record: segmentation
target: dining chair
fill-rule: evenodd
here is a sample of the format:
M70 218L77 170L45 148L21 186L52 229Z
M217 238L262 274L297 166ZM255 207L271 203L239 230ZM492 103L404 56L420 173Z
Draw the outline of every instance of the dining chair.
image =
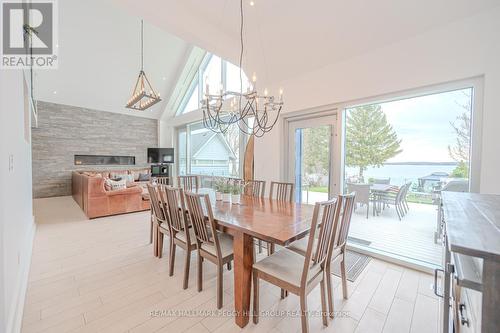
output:
M171 237L169 259L169 276L173 276L175 263L176 247L178 246L186 252L184 272L183 289L187 289L188 287L191 253L191 252L196 250L197 244L195 235L192 228L189 228L189 221L186 214L186 209L184 197L184 192L181 188L177 188L164 186L165 187L160 188L160 201L166 204L169 218L169 227L171 231Z
M163 185L172 185L170 181L170 177L166 177L162 176L163 177L159 177L155 178L155 180L156 184Z
M355 192L356 194L355 201L355 205L360 204L366 205L367 206L366 217L367 219L369 217L369 213L370 203L372 200L370 193L370 184L364 184L348 183L347 186L347 192L350 193Z
M263 198L265 195L265 189L266 183L265 181L257 180L250 180L245 183L245 185L244 194L255 198ZM262 253L263 246L262 245L262 240L258 239L254 240L256 241L259 251L259 253Z
M389 185L390 183L390 179L392 178L373 178L375 179L371 179L371 183L374 184L380 184Z
M269 196L270 199L274 199L281 202L293 202L294 196L294 184L292 183L271 181L270 191ZM275 244L267 242L267 251L268 255L274 253L275 249ZM261 250L259 247L259 253ZM276 191L273 190L276 189Z
M339 210L340 219L335 222L334 229L332 247L329 257L326 263L325 269L327 289L327 297L330 317L333 318L334 309L333 302L331 276L331 263L341 257L340 266L342 284L343 296L346 300L348 298L347 279L345 267L346 243L348 235L355 199L355 193L345 195L339 195L337 199L337 206ZM287 248L288 249L304 256L306 255L307 249L307 239L303 238L290 244Z
M399 220L406 215L407 211L405 210L404 203L404 197L405 193L411 184L410 182L399 187L395 187L385 193L379 199L383 204L392 205L394 206Z
M147 184L147 187L150 198L150 203L153 213L154 225L153 232L154 236L153 245L154 255L160 258L162 257L163 241L163 235L168 235L170 240L170 230L168 226L167 216L167 212L162 205L158 192L159 185L155 185Z
M198 287L198 291L202 291L203 265L203 259L213 263L217 266L217 308L221 309L223 305L223 267L226 263L229 269L231 269L231 262L234 258L233 251L233 238L227 234L217 231L209 196L208 194L198 194L187 191L185 194L188 212L196 239L198 255L198 276L197 281Z
M265 193L266 181L256 180L248 180L245 185L245 189L244 193L247 195L254 197L264 197Z
M261 260L253 265L253 282L254 290L253 301L253 322L258 325L259 317L259 283L260 279L268 282L299 296L300 300L302 332L308 332L307 295L320 283L320 287L323 325L328 327L325 287L325 269L331 252L335 222L338 218L337 199L315 204L310 231L307 244L307 248L305 256L285 248ZM319 224L320 212L322 216L321 224ZM316 241L316 232L320 233Z
M196 190L196 192L199 188L199 176L195 175L186 175L184 176L178 176L177 179L178 183L178 187L182 188L185 191L191 191Z
M287 201L292 202L294 197L294 185L293 183L281 182L277 182L273 181L271 182L269 198L274 198L279 201ZM276 194L274 191L275 187L276 189Z

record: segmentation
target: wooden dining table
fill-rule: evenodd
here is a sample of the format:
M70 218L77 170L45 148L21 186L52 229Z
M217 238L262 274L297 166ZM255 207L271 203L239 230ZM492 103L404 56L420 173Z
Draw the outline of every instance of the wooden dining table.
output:
M284 246L305 236L309 233L314 206L305 204L278 201L271 199L242 195L240 204L234 204L215 200L214 190L200 189L199 193L209 193L215 221L220 230L233 236L234 262L234 299L235 321L239 327L244 327L248 324L250 315L250 303L252 272L252 267L254 260L254 238Z

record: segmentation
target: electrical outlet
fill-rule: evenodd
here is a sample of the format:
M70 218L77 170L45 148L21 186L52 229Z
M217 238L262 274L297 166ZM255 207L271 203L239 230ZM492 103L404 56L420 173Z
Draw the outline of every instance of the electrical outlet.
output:
M15 155L11 154L9 156L9 172L13 172L14 170L14 156Z

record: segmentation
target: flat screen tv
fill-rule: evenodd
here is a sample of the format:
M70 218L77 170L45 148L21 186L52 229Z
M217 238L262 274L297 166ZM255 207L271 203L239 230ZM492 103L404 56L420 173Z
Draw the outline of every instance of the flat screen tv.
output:
M158 164L169 163L174 163L174 148L148 148L148 163L154 163Z

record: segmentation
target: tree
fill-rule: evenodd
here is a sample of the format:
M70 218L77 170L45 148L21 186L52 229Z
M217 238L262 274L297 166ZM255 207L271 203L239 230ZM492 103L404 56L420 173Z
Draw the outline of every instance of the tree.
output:
M304 179L314 186L321 186L323 181L323 175L329 175L329 152L331 132L330 126L322 126L320 127L302 129L303 139L303 154L304 176L309 175L308 179Z
M363 173L368 166L372 166L381 167L383 163L401 152L400 146L401 142L393 128L387 121L386 117L382 110L380 105L376 104L357 107L347 113L346 130L346 165L350 167L359 167L359 178L363 181Z
M466 98L465 104L459 104L465 111L457 117L455 121L449 123L456 135L456 140L453 146L448 145L448 151L451 158L460 163L454 171L453 170L452 176L460 178L468 178L468 173L471 132L471 122L470 118L472 107L471 90L462 91Z

